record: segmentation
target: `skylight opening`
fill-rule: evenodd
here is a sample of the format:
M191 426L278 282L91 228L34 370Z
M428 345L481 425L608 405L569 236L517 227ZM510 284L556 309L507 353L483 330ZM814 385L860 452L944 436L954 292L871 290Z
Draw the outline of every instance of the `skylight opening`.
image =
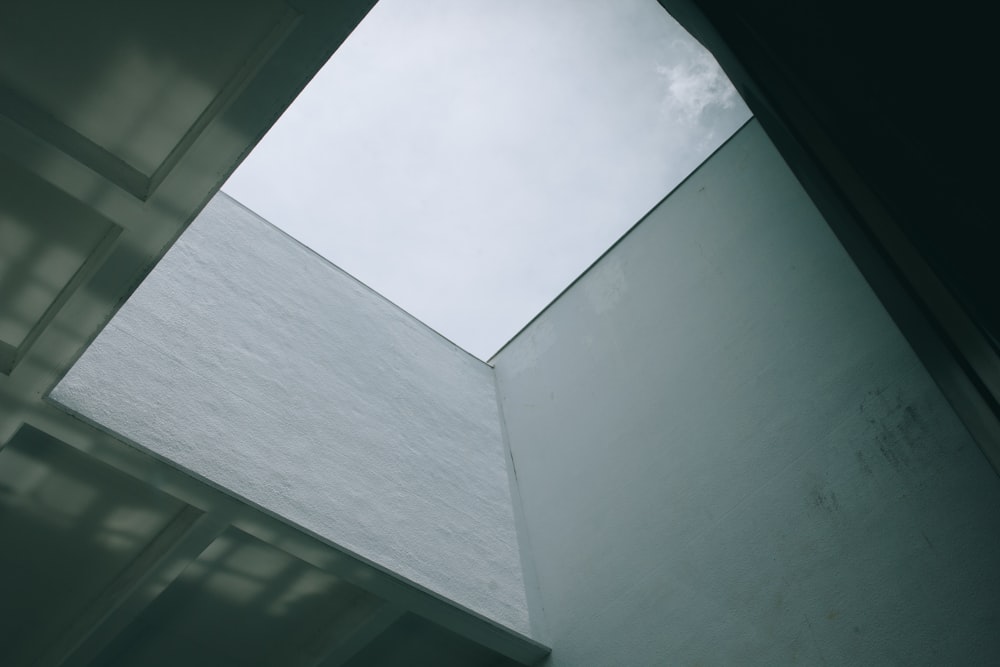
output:
M653 0L510 2L491 0L381 0L223 187L224 191L476 356L486 360L747 120L750 113L714 59Z

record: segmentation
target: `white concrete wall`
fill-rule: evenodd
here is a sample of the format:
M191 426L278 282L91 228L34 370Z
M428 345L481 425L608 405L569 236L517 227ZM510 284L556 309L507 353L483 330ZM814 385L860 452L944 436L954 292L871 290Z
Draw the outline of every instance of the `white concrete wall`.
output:
M51 395L54 400L228 491L521 633L530 631L492 370L387 301L221 194L212 201Z
M994 665L1000 643L1000 482L759 127L752 121L495 358L497 381L523 509L523 529L530 539L556 666L661 665Z

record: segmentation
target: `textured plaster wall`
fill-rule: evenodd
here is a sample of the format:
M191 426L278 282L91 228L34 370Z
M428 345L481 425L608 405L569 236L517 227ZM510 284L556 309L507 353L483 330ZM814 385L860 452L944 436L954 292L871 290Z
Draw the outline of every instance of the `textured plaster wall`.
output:
M1000 641L1000 482L757 124L752 121L494 359L506 427L553 650L551 666L664 665L965 665L995 663Z
M517 631L528 633L527 611L492 370L222 194L214 199L54 391L54 400L245 499Z

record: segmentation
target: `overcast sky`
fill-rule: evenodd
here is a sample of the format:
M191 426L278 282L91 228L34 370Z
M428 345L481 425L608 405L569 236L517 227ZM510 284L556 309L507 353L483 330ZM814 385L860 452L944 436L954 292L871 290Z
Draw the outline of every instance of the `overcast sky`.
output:
M381 0L226 184L223 190L481 359L488 358L743 123L750 114L710 56L652 0Z

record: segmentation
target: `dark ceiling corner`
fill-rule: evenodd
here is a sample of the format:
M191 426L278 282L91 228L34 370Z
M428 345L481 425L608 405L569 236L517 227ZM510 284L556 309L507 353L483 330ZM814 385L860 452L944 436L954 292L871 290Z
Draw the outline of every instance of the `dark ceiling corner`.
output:
M997 170L989 165L998 148L991 88L996 60L986 6L969 2L922 6L898 2L747 0L660 0L663 6L715 55L824 215L996 469L1000 470L1000 315L996 296L1000 281L997 220L991 187Z

